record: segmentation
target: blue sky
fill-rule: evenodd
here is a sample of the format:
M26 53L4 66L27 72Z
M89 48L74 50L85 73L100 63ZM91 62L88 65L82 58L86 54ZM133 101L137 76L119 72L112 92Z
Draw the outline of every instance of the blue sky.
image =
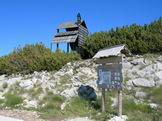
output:
M49 48L51 43L52 39L56 32L56 27L61 23L67 21L75 21L76 13L80 12L82 17L86 22L90 32L104 31L108 30L112 28L119 27L125 25L129 25L135 23L142 25L146 23L146 24L162 16L162 0L0 0L0 56L7 54L12 51L15 47L22 46L26 44L38 43L40 42L44 43ZM61 46L63 49L64 45Z

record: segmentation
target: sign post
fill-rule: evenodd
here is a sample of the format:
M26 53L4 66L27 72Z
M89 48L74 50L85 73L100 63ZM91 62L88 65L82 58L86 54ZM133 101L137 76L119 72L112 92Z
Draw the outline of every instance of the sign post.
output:
M118 90L118 116L121 117L122 115L122 90Z
M102 112L105 112L105 106L106 108L105 104L106 106L105 101L106 103L105 96L105 90L106 89L102 88Z
M100 89L102 89L102 110L104 113L105 109L105 90L110 90L114 89L118 91L118 116L122 117L122 84L123 80L122 71L122 59L123 55L127 56L131 55L130 51L124 46L126 45L117 45L112 47L103 49L97 52L93 58L97 60L94 61L98 64L100 64L98 67L98 79L97 84Z
M109 89L108 90L112 89L116 89L118 92L118 116L122 117L122 83L123 79L122 74L122 64L118 63L120 64L103 64L98 67L98 75L99 79L98 80L98 87L102 89L102 112L105 112L105 89Z

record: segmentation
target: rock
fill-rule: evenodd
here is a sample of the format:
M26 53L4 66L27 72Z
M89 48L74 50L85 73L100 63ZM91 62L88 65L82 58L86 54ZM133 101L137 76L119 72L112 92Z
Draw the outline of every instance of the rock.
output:
M146 93L144 92L139 92L137 91L135 95L136 98L142 98L146 97Z
M5 98L5 96L4 98L3 93L0 93L0 100L6 99Z
M139 59L135 59L132 61L130 63L135 66L140 65L140 66L145 65L144 60L143 58L137 58Z
M27 104L23 107L30 108L37 108L38 104L37 100L33 100L29 101L28 100L24 100L24 102Z
M139 87L154 87L155 85L155 84L154 80L148 80L144 78L136 78L138 79L130 80L129 81L130 83L131 81L133 85Z
M162 63L158 63L160 62L156 63L157 71L162 71Z
M149 104L151 108L156 109L158 108L158 104L152 103Z
M128 120L128 117L126 115L122 115L122 117L115 116L112 118L107 121L124 121Z
M111 106L115 108L117 107L118 103L118 99L116 98L111 98L112 102L112 105Z
M34 87L34 83L29 79L27 80L22 80L19 85L22 89L23 88L30 89Z
M65 89L62 93L61 91L61 96L63 96L67 98L69 98L77 96L77 91L78 87L71 87L73 88L69 88Z
M157 61L162 62L162 56L159 56L157 59Z
M63 109L65 108L68 103L69 105L69 101L66 100L61 106L61 110L65 110Z
M162 85L162 71L158 71L160 72L156 72L155 75L157 76L156 85L158 86Z
M91 120L87 117L76 117L78 118L69 119L61 120L64 121L93 121Z
M123 69L129 69L133 67L134 66L130 63L126 61L125 63L124 61L122 67L123 65Z
M5 78L6 75L1 75L0 77L0 81L2 81L6 79L6 76Z
M22 80L22 76L16 76L18 77L14 76L16 77L8 77L8 79L4 80L7 84L8 82L8 85L10 85L14 84L19 81Z
M90 86L88 85L89 86L85 86L81 85L77 91L78 91L78 93L79 97L86 100L95 101L97 97L97 96L94 89Z

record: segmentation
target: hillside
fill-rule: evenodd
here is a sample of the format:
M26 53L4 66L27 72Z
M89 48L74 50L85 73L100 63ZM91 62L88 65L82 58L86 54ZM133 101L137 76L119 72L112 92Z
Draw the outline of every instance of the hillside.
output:
M11 76L3 75L0 76L0 84L1 88L0 95L0 104L2 109L7 109L32 110L36 111L39 116L44 119L48 120L55 119L60 120L77 121L88 121L92 120L101 121L107 121L111 118L113 118L109 121L114 121L113 117L115 116L116 112L117 100L117 96L115 91L107 92L107 113L101 113L101 93L98 89L96 84L97 78L97 65L91 60L85 60L83 61L69 62L58 71L47 72L45 71L39 72L35 72L31 74L23 75L9 75ZM143 55L145 56L140 56L125 58L123 65L124 78L123 101L123 114L127 116L129 121L162 121L162 111L161 113L162 103L161 93L162 87L162 56L158 55ZM97 100L91 103L78 97L78 88L82 85L88 85L92 87L97 95ZM25 119L20 116L20 118Z
M162 51L162 18L158 18L160 19L154 21L149 24L146 24L142 26L141 25L133 24L129 26L124 26L120 28L110 29L112 30L108 31L102 32L104 31L94 33L89 36L86 40L82 48L84 49L84 53L82 56L85 58L89 58L93 57L96 52L100 49L107 47L114 46L112 45L125 44L130 49L133 54L137 54L154 53L161 53Z

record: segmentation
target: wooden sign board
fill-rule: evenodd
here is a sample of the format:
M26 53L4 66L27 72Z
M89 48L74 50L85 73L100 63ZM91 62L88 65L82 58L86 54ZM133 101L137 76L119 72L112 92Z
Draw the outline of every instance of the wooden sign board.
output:
M113 64L109 65L103 65L98 67L98 83L97 83L99 88L110 89L118 89L118 90L122 89L122 83L123 79L122 72L122 64Z
M94 61L98 64L107 64L108 63L117 64L122 62L122 57L120 56L111 56L107 58L101 58Z

